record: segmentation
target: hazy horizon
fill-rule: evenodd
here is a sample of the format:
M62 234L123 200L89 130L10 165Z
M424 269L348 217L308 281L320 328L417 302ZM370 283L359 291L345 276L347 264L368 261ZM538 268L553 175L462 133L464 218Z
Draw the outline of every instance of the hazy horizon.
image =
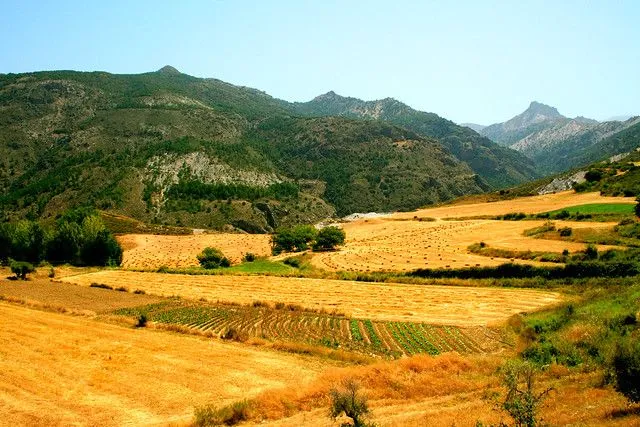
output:
M640 55L635 43L640 39L640 5L628 0L616 3L568 1L561 4L545 1L527 4L458 2L454 5L372 1L364 3L328 1L315 5L292 1L276 1L269 4L222 0L190 2L188 6L141 1L130 4L120 1L94 5L76 1L42 4L32 1L6 1L1 33L7 44L0 66L0 74L66 69L130 74L154 71L168 64L187 74L259 89L279 99L304 102L332 90L341 95L370 100L392 97L419 110L432 112L458 123L490 124L504 121L523 111L534 100L556 107L566 117L583 116L600 120L640 113L640 83Z

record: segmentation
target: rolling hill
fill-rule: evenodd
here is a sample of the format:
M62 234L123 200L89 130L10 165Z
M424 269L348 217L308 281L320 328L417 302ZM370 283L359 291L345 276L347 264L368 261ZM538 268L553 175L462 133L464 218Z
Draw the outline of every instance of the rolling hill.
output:
M186 75L169 66L155 72L133 75L116 75L103 72L59 71L0 75L0 206L3 218L51 218L71 207L88 205L154 223L210 228L236 227L251 232L266 232L280 225L314 222L327 217L361 211L405 210L527 180L535 175L530 164L517 153L497 146L474 132L440 118L422 123L423 131L412 130L412 117L396 123L303 113L299 105L279 100L255 89L235 86L215 79L202 79ZM417 118L427 113L412 112Z
M333 92L329 92L305 103L295 103L294 106L299 113L314 116L339 116L357 119L380 120L403 127L425 137L435 138L458 159L468 164L475 173L492 188L500 188L514 185L539 176L532 162L525 157L512 150L501 147L467 127L460 126L433 113L418 111L392 98L387 98L375 101L365 101L355 98L341 96Z

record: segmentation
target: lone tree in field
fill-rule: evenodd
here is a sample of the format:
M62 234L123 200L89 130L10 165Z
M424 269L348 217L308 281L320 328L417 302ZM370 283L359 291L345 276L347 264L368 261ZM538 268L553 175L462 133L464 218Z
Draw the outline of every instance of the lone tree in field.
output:
M337 246L344 245L346 236L345 231L340 228L335 226L330 226L324 228L319 231L315 241L312 247L314 251L330 251L335 250Z
M24 262L20 261L10 260L10 266L11 270L15 275L18 278L22 280L27 280L27 275L34 272L35 270L34 266L28 262Z
M636 216L640 218L640 196L636 198L636 202L637 202L634 209L635 213Z
M206 269L213 269L221 267L229 267L231 264L228 258L218 249L211 247L206 247L197 257L198 260L201 266Z
M352 419L353 423L343 423L342 427L352 426L355 427L368 427L376 425L367 423L364 419L370 412L366 397L359 393L360 386L352 378L344 381L340 390L334 388L330 392L331 404L329 414L331 418L335 420L343 414Z

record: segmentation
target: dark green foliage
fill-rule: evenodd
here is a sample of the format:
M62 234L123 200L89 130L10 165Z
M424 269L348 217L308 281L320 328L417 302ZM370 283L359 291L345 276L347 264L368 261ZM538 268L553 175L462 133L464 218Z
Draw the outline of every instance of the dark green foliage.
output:
M514 221L518 221L526 218L528 216L524 213L520 212L521 213L508 213L502 216L500 219Z
M251 186L240 184L206 184L199 181L186 181L173 185L168 192L168 197L214 200L221 200L236 199L253 201L263 198L269 198L278 200L282 200L288 198L297 198L299 194L299 188L297 184L286 182L272 184L266 187Z
M313 244L313 251L330 251L335 250L336 246L344 245L346 236L345 232L341 228L333 226L329 226L323 228L319 231Z
M613 362L613 367L615 374L615 384L618 391L627 397L630 401L635 403L640 402L640 340L637 336L627 338L618 345L616 351Z
M20 221L10 228L11 238L11 257L20 260L32 262L37 264L44 259L46 247L46 238L44 230L39 223L24 220Z
M5 241L0 250L0 260L10 257L34 263L39 263L45 259L55 264L68 263L75 265L95 265L99 266L114 265L120 265L122 261L122 250L116 239L97 216L82 216L74 219L60 218L56 223L46 230L39 223L25 220L14 224L8 223L0 226L0 242ZM75 221L81 221L81 225Z
M10 270L14 273L16 277L22 280L27 280L27 275L35 271L34 267L31 263L27 262L21 261L10 260Z
M250 252L247 252L243 257L243 261L248 262L252 262L256 260L256 255Z
M564 227L557 230L560 236L565 237L571 236L573 231L572 232L572 228L568 227Z
M197 257L198 260L201 266L206 269L214 269L222 267L229 267L231 264L228 258L226 258L222 252L218 249L211 247L206 247Z
M146 327L148 320L146 315L144 314L140 314L136 320L135 328L141 328Z
M75 222L60 221L58 226L47 246L47 261L58 264L65 263L73 264L78 262L82 240L82 231L81 226Z
M297 257L289 257L285 259L284 259L283 263L292 267L296 268L300 268L301 264L301 262L299 258Z
M365 418L370 412L368 405L367 398L360 393L360 386L353 380L345 380L342 385L341 389L334 388L330 391L331 407L330 405L329 416L334 420L344 414L344 415L352 419L352 423L345 423L341 426L365 427L374 425L365 421Z
M116 239L108 230L105 229L100 231L93 237L86 238L82 246L80 254L83 263L87 265L108 266L119 266L122 262L123 251Z
M640 218L640 198L639 196L636 200L637 203L636 204L634 208L634 212L636 216Z
M290 228L280 228L272 235L271 239L272 251L274 255L284 252L300 252L308 249L315 240L319 232L312 226L308 225L301 225Z
M589 182L596 182L601 180L603 176L603 172L601 170L595 169L591 169L587 171L585 175L585 179Z

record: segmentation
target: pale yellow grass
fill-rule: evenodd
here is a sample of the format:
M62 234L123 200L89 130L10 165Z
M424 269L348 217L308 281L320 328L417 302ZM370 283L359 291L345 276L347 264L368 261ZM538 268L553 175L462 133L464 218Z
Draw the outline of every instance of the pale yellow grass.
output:
M414 285L379 283L266 276L233 276L227 275L199 276L123 271L104 271L63 278L66 282L87 286L94 282L107 284L116 287L122 286L143 289L149 294L169 296L176 295L192 299L204 298L210 301L227 301L247 304L257 300L273 303L278 302L298 304L308 308L336 310L350 314L354 317L376 320L422 322L465 326L486 325L505 320L515 313L531 311L559 302L561 298L559 293L534 290L495 288Z
M125 250L122 264L125 268L152 269L164 266L175 268L189 267L199 265L196 256L206 247L211 246L219 249L234 263L240 262L244 254L251 252L258 256L268 256L271 252L269 235L220 233L216 234L180 235L182 236L133 234L118 236L118 240Z
M381 218L373 220L352 222L343 225L347 238L346 244L338 251L315 254L311 261L313 265L320 268L330 270L363 271L394 270L406 271L421 268L459 268L475 266L494 266L509 261L502 258L494 258L469 253L467 246L483 241L494 248L522 251L526 250L561 253L565 248L572 252L585 249L586 244L553 240L544 240L523 236L524 230L543 225L544 221L505 221L483 220L447 221L400 221ZM557 227L588 228L611 228L613 223L572 222L555 221ZM608 249L606 245L598 249ZM527 263L542 265L542 263ZM520 263L525 261L513 260Z
M194 406L210 403L220 405L253 396L267 389L306 384L330 363L321 360L198 338L155 331L129 329L84 318L33 310L0 302L0 414L0 425L82 425L109 426L184 423L191 420Z

